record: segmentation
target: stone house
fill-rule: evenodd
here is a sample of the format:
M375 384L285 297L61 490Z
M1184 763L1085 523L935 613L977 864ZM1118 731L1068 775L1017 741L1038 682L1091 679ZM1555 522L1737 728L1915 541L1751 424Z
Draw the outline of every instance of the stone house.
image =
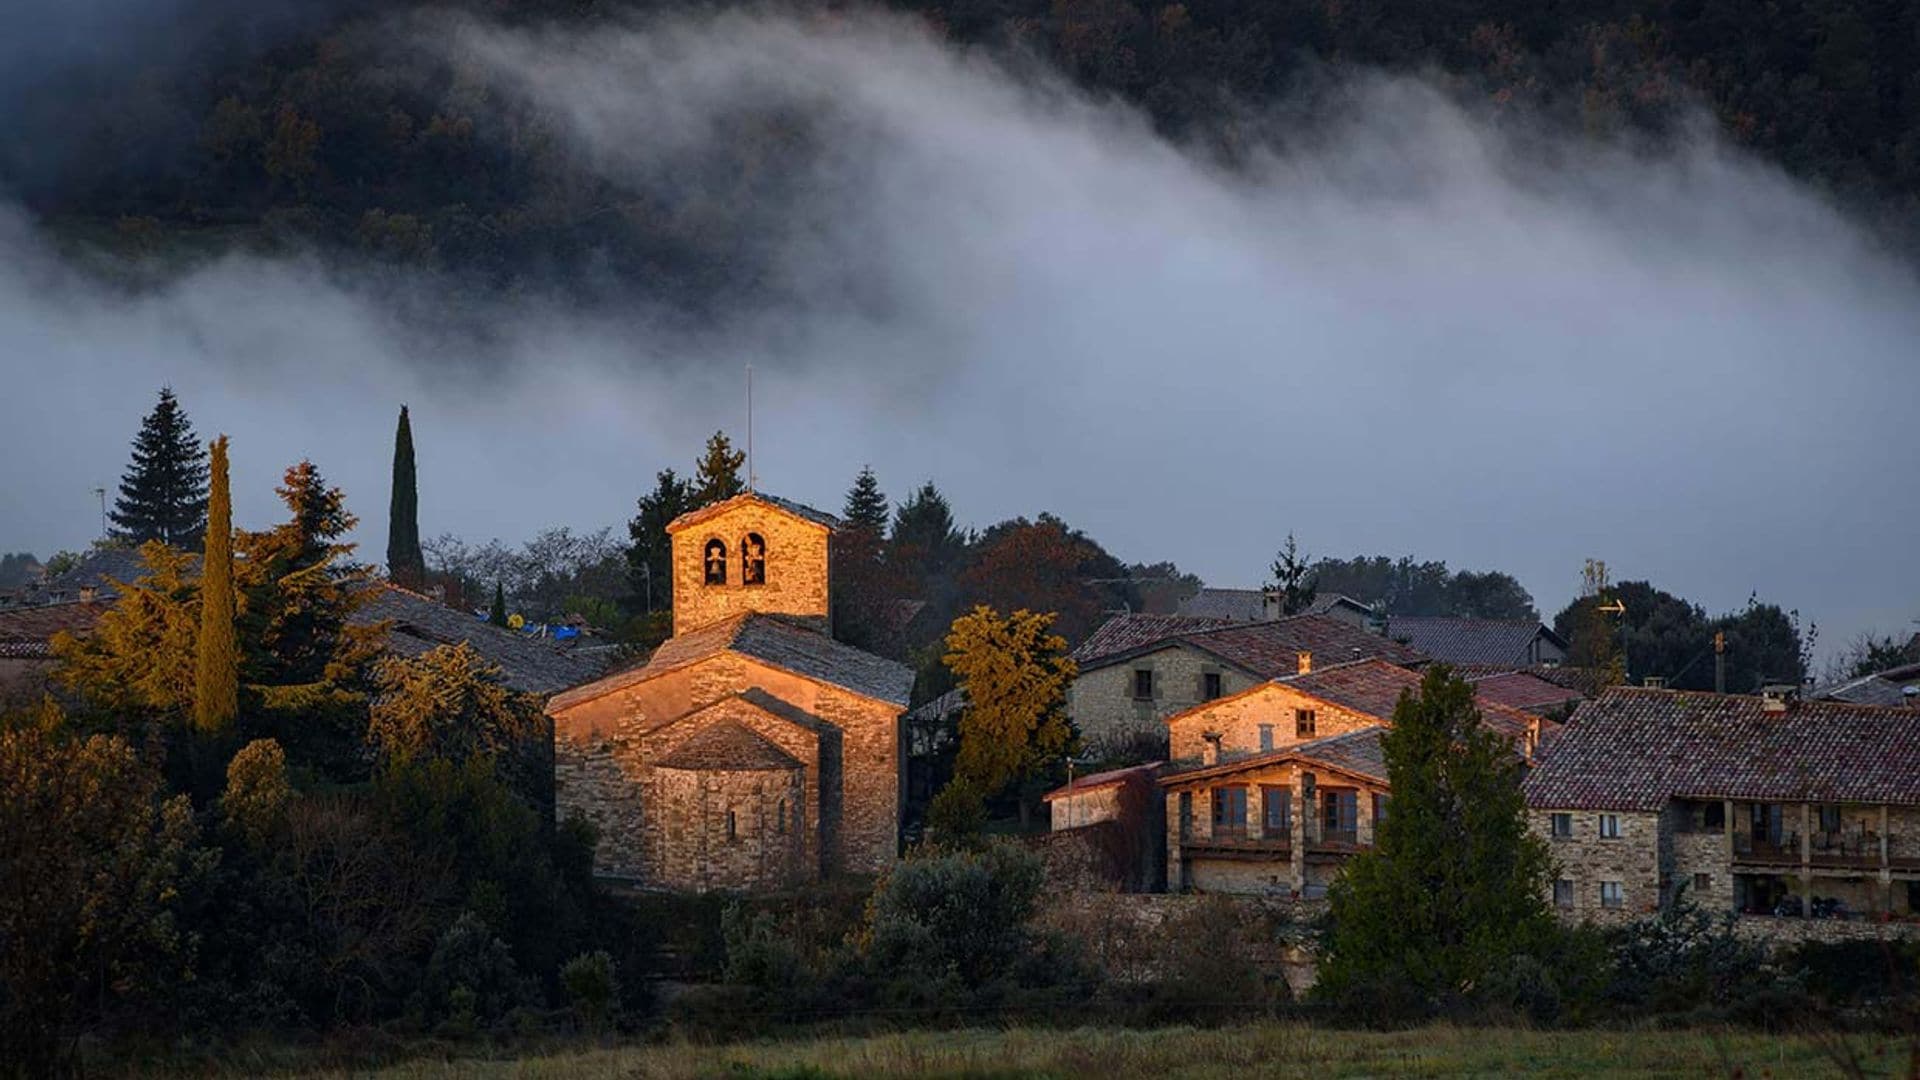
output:
M1058 879L1055 855L1078 850L1078 857L1068 856L1067 863L1079 865L1080 872L1064 876L1078 879L1083 886L1115 887L1128 891L1159 891L1164 885L1165 822L1162 813L1163 801L1155 781L1162 763L1153 762L1071 778L1068 783L1043 795L1050 817L1050 834L1041 849L1049 854L1049 875Z
M1303 615L1253 623L1203 617L1124 614L1111 618L1073 652L1079 671L1068 691L1068 713L1084 739L1098 749L1123 753L1145 743L1154 751L1167 738L1166 717L1203 703L1233 695L1275 678L1297 673L1303 656L1317 657L1323 665L1377 657L1396 664L1416 666L1426 658L1410 647L1331 616Z
M674 634L643 664L555 695L546 708L554 722L555 798L560 815L578 811L599 828L596 873L647 888L682 891L775 889L841 873L879 873L898 855L904 760L901 721L913 678L909 668L836 641L828 635L831 606L828 538L838 522L828 515L759 493L748 493L681 516L669 525L675 583Z
M1159 779L1166 801L1169 888L1242 893L1276 893L1304 899L1320 898L1348 858L1372 845L1375 825L1388 810L1391 789L1379 739L1402 695L1417 688L1421 675L1377 658L1320 668L1303 661L1303 670L1168 717L1171 764ZM1552 722L1481 698L1482 723L1512 741L1517 753L1531 754Z
M1557 866L1551 900L1564 917L1598 921L1625 920L1660 910L1681 895L1709 910L1739 912L1746 927L1761 933L1792 932L1781 921L1810 912L1824 916L1920 916L1920 710L1801 700L1788 688L1755 697L1619 687L1581 705L1524 783L1531 828L1549 844Z

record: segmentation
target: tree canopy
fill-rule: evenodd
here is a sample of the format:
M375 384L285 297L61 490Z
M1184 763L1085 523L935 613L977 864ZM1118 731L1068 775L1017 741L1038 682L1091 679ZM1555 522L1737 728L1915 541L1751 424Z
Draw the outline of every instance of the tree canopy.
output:
M396 583L408 588L419 589L424 583L426 568L420 542L418 514L417 471L408 407L401 405L395 437L387 551L388 576Z
M1075 739L1064 710L1067 688L1078 669L1067 653L1066 640L1050 630L1055 617L1022 609L1004 616L984 605L955 621L947 639L945 663L965 691L968 704L960 723L960 746L955 775L989 798L1013 783L1038 777L1058 762Z
M716 431L707 441L704 453L697 463L693 484L693 502L695 507L705 506L739 495L747 489L741 472L746 456L744 452L734 450L728 436L722 431Z
M157 405L146 417L134 441L131 462L121 481L111 517L119 539L136 544L154 540L188 549L198 548L207 517L208 451L197 439L190 421L170 388L162 387Z

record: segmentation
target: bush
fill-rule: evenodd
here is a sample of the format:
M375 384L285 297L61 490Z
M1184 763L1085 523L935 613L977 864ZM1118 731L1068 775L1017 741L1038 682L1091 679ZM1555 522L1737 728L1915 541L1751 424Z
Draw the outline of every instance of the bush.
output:
M605 1031L617 1017L619 1010L620 990L614 963L609 953L601 950L576 956L567 962L561 970L561 981L578 1022L587 1030L595 1032Z
M459 1034L473 1034L479 1025L496 1023L515 1007L528 1003L532 995L514 963L509 947L492 933L484 921L470 911L463 913L442 933L429 960L416 1000L416 1009L429 1023L443 1023Z
M926 827L930 842L950 846L975 844L983 834L987 823L987 814L984 796L978 787L962 777L955 777L945 785L929 804L926 814Z

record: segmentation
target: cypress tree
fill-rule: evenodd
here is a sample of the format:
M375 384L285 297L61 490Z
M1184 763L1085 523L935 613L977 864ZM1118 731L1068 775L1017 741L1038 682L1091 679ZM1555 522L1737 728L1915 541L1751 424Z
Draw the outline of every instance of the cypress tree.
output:
M489 612L488 621L492 625L504 628L508 626L508 620L502 583L496 582L496 586Z
M208 512L208 470L206 449L198 442L189 419L169 387L161 388L158 405L146 417L134 441L131 464L122 478L111 518L117 538L136 544L154 540L189 549L199 547Z
M387 553L388 574L393 582L408 588L419 588L424 582L426 571L419 538L416 465L408 408L404 404L400 410L395 439Z
M707 442L704 455L698 463L694 483L696 508L707 506L742 493L746 488L740 472L745 460L745 453L733 450L730 440L723 431L716 431Z
M226 436L212 442L210 490L201 583L201 609L196 644L196 661L193 707L195 728L208 733L224 730L236 718L238 701L238 648L235 621L231 515Z
M889 513L888 501L880 489L873 468L869 465L862 468L846 498L843 516L850 527L868 531L877 538L884 535Z

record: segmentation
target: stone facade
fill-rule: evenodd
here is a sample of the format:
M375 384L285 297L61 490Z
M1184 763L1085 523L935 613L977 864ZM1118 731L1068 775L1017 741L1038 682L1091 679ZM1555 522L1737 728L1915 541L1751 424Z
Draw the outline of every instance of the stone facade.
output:
M1068 697L1068 712L1084 740L1097 747L1121 745L1137 738L1166 739L1165 718L1207 701L1207 675L1218 676L1220 696L1233 695L1261 681L1191 646L1173 642L1166 648L1119 663L1084 672L1072 682ZM1136 671L1151 671L1151 696L1135 697Z
M596 873L644 888L694 891L774 889L844 873L881 873L897 857L905 757L900 719L912 672L827 639L827 528L782 504L749 494L683 518L673 526L676 574L676 633L644 667L611 675L553 698L555 799L559 814L580 813L597 827ZM708 586L700 576L702 549L711 538L751 536L764 543L766 585L741 584L736 539L729 539L728 581Z
M1176 775L1164 779L1167 846L1167 883L1170 890L1267 895L1307 899L1322 898L1348 857L1373 845L1377 798L1387 795L1384 780L1353 775L1308 762L1293 760L1251 765L1244 769L1186 778ZM1329 826L1329 796L1338 804L1351 797L1352 830ZM1225 807L1244 806L1244 822L1216 821L1216 798L1225 800ZM1269 798L1285 800L1285 813L1270 809Z
M673 536L674 634L679 635L746 612L788 615L828 632L830 616L830 528L819 521L795 514L775 503L745 495L686 516L669 528ZM714 543L723 554L721 581L708 582L708 554ZM751 560L756 539L762 561L756 581Z
M1243 691L1190 709L1167 719L1170 760L1177 763L1199 763L1204 751L1204 735L1218 734L1222 746L1240 753L1258 752L1263 746L1261 728L1268 728L1272 750L1378 725L1383 718L1337 705L1278 682L1265 682ZM1313 733L1301 735L1296 722L1296 710L1310 710L1314 717Z
M1568 883L1557 896L1548 897L1566 918L1600 922L1628 921L1658 910L1661 899L1662 816L1655 813L1582 810L1560 811L1536 809L1529 811L1529 823L1534 832L1546 840L1555 865L1554 880ZM1569 836L1554 837L1554 815L1561 815ZM1605 817L1616 823L1617 836L1602 836ZM1618 885L1618 903L1613 903L1610 885Z

